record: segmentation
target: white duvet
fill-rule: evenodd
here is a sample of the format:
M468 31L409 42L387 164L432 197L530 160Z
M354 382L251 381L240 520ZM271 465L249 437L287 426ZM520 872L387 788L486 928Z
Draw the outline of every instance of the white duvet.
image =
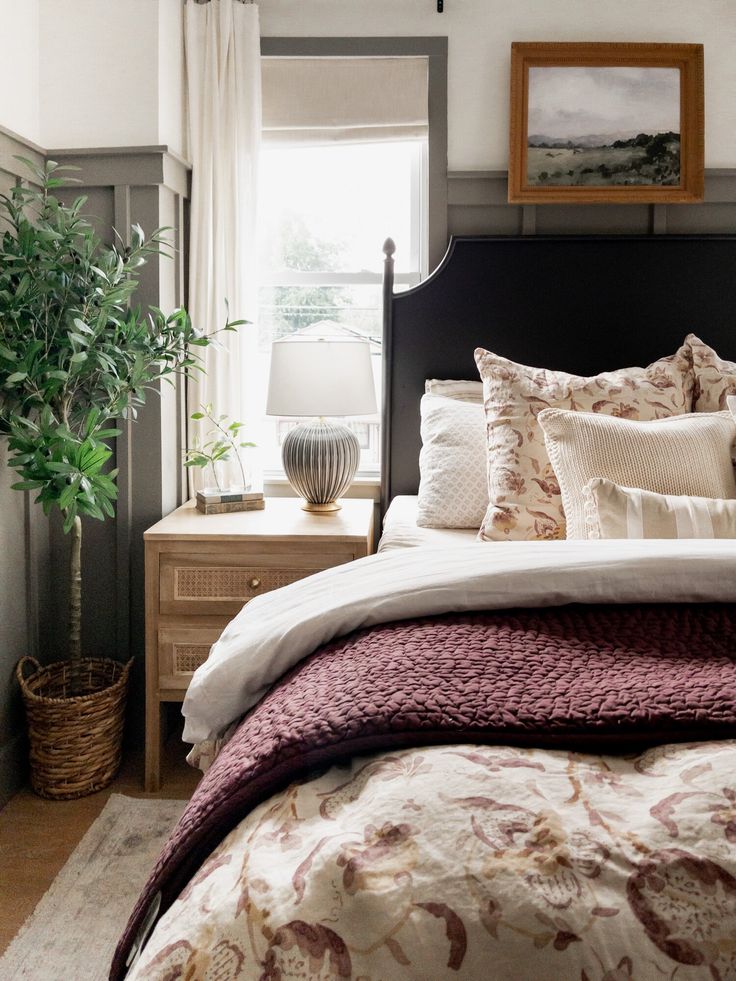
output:
M257 703L283 673L327 641L360 628L394 620L446 612L564 605L568 603L736 602L736 541L728 540L575 541L484 543L390 551L333 568L251 600L226 628L206 661L194 675L182 708L186 720L183 739L193 744L216 738L228 725Z

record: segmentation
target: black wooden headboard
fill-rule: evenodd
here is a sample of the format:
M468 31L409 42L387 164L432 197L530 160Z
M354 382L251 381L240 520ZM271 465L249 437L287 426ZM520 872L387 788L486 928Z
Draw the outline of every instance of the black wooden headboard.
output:
M384 509L395 494L416 494L419 480L419 405L426 378L478 379L472 351L479 345L518 362L583 374L632 365L644 365L676 350L687 333L695 332L727 358L736 360L736 236L613 236L455 237L439 267L421 285L402 293L393 293L393 242L387 241L384 280L384 375L382 505Z

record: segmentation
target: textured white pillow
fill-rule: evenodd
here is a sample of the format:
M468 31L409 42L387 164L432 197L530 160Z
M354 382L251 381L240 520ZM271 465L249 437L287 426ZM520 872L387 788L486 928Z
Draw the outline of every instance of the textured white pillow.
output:
M420 452L420 481L418 499L417 526L429 528L479 528L488 504L488 491L486 465L487 453L484 410L482 403L468 402L449 397L425 394L420 404L422 448Z
M586 534L584 486L593 478L600 477L623 486L637 488L661 494L727 499L736 499L736 482L730 453L736 436L736 425L728 413L693 413L651 421L635 421L592 413L546 408L537 416L544 433L545 444L560 487L566 522L568 539L585 539Z

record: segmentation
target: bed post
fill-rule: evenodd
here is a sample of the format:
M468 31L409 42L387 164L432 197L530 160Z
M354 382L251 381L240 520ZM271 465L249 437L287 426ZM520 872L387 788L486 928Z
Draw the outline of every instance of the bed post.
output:
M382 395L381 442L380 514L382 518L389 503L391 454L390 424L391 408L391 367L392 345L392 313L394 278L394 255L396 247L392 238L387 238L383 246L384 258L383 285L382 375Z

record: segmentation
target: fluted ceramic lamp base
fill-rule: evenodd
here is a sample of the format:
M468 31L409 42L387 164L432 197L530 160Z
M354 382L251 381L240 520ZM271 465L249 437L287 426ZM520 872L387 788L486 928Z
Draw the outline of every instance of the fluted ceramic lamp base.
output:
M282 447L282 457L285 473L291 485L304 500L303 509L315 513L333 513L341 508L336 499L344 494L354 479L360 459L360 445L354 433L347 426L319 419L297 425L286 434Z

